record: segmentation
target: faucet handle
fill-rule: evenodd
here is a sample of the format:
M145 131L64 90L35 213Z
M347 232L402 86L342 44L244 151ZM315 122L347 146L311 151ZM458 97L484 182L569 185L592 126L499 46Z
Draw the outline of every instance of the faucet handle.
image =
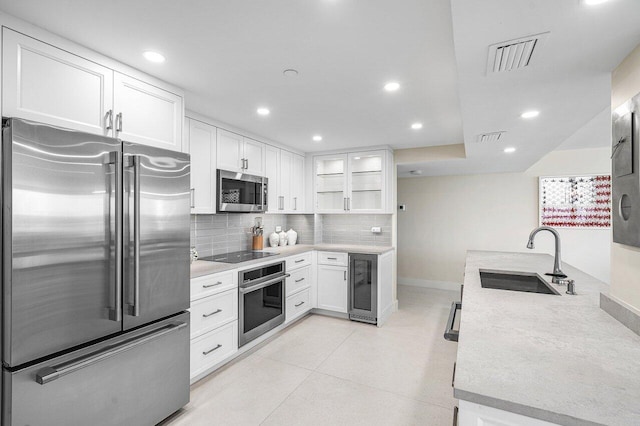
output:
M567 288L566 294L572 295L576 295L575 288L574 280L570 279L568 280L566 280Z

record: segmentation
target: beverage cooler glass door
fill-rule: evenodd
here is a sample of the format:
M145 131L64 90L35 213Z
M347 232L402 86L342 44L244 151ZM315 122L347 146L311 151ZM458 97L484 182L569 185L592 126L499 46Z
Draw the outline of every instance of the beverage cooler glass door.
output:
M350 254L350 277L349 314L364 318L359 318L365 320L376 321L377 311L377 255L359 254Z
M120 274L119 224L116 220L121 203L116 191L122 186L119 177L121 144L118 140L53 127L18 119L9 119L4 122L2 150L3 200L2 220L4 231L2 246L3 254L3 361L6 366L13 367L68 348L121 331Z
M189 309L190 264L189 259L190 237L190 164L188 155L171 151L124 142L123 150L124 185L125 189L124 202L124 329L128 329Z

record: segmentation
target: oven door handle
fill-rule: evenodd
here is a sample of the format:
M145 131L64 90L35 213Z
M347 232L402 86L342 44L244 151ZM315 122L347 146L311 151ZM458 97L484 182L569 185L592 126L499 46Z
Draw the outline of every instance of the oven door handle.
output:
M251 292L271 285L276 283L282 281L288 277L290 277L290 274L286 274L280 275L277 277L261 283L257 284L253 286L242 288L244 287L239 287L239 292L242 294L250 293Z

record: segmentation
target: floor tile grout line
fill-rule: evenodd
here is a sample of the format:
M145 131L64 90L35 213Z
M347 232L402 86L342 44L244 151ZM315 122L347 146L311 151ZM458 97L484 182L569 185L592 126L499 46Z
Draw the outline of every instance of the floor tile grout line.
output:
M264 417L262 421L258 425L263 425L273 413L285 403L295 391L307 381L313 375L314 371L304 369L309 372L308 376L303 380L290 392L283 399L272 411L270 411L268 415Z
M318 372L318 369L336 352L346 341L348 339L358 330L353 329L335 348L331 353L329 353L325 359L321 362L318 365L313 371Z

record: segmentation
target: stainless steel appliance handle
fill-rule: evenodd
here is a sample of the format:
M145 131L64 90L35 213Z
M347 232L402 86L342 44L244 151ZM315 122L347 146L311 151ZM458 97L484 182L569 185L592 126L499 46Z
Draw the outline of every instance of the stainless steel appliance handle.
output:
M245 294L268 286L278 282L282 281L288 277L290 277L290 274L286 274L280 275L277 277L261 283L248 287L239 287L239 290L241 294Z
M447 327L444 334L444 339L457 342L459 337L459 330L454 330L453 328L455 320L457 310L462 308L461 302L453 302L451 306L449 317L447 323Z
M305 302L303 301L299 303L294 305L296 306L294 307L298 307L304 304Z
M123 116L122 112L121 112L116 115L116 132L122 132L123 124Z
M105 118L105 130L112 130L113 126L113 110L111 109L106 113Z
M123 179L122 156L120 152L116 151L111 153L111 161L115 166L115 255L115 286L114 297L115 309L110 312L110 319L117 322L122 321L122 270L123 266L122 251L122 199Z
M216 344L218 345L209 350L203 351L202 354L206 356L207 355L222 347L222 345L220 344Z
M202 287L204 288L208 288L217 286L223 284L221 283L223 282L219 281L213 284L203 284Z
M217 310L208 314L202 314L203 319L204 318L207 318L214 315L219 313L223 311L221 309L217 309Z
M190 206L191 208L195 208L195 188L191 188L190 191Z
M96 363L102 361L167 334L181 329L187 327L187 323L183 322L175 322L145 333L139 336L124 341L118 344L108 346L105 348L67 362L54 366L46 367L38 371L35 378L36 382L42 385L46 384L59 378L77 371Z
M133 316L140 316L140 231L140 157L134 154L131 158L131 164L133 168L134 176L134 222L133 226L134 230L134 238L133 293L133 304L131 305L130 314Z

